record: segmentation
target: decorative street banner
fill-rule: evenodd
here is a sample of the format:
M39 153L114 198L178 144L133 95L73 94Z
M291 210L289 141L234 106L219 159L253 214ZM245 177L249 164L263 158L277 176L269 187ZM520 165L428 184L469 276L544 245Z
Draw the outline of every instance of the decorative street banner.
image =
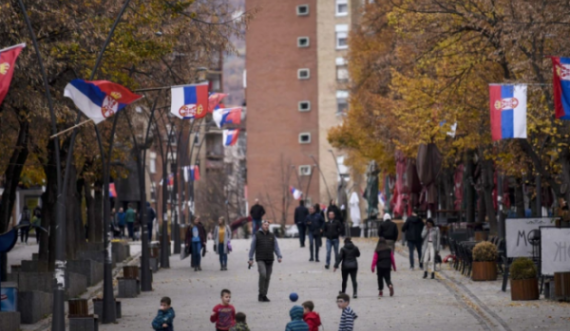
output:
M527 106L527 85L507 85L489 84L490 100L491 132L493 141L512 138L527 138L526 110Z
M224 130L223 133L223 142L224 146L231 146L235 145L238 139L239 135L239 129L235 129L237 130Z
M176 116L182 119L199 119L205 117L208 112L209 105L208 84L206 81L205 83L181 86L175 86L171 88L171 113Z
M66 85L64 92L64 96L72 99L77 108L82 112L96 124L101 122L110 117L128 105L142 98L144 96L135 94L125 87L121 85L108 81L87 81L80 79L75 79Z
M555 116L557 119L570 120L570 58L555 57L551 57L553 68L553 84L555 108Z
M541 275L553 276L555 272L570 272L570 228L564 228L549 227L545 228L541 228Z
M295 200L300 200L302 196L303 195L301 191L291 186L290 189L290 191L292 195Z
M215 110L219 107L221 100L227 96L227 94L221 93L212 93L209 97L209 105L208 112L212 113Z
M216 124L218 128L222 128L226 124L232 124L236 125L241 123L242 107L237 107L233 108L229 108L219 109L214 110L213 115L213 119Z
M23 43L0 50L0 105L4 99L8 92L13 75L14 71L14 64L22 49L26 47L26 43Z
M534 236L533 230L539 230L540 227L548 226L552 225L551 218L508 218L505 220L506 234L506 249L507 257L511 258L520 257L532 257L532 245L529 240Z

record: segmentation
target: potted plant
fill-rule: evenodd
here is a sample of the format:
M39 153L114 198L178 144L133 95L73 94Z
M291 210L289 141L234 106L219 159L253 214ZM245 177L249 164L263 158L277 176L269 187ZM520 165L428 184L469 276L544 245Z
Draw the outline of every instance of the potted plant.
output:
M496 280L497 276L497 268L496 264L497 256L497 249L495 245L490 242L485 241L477 244L473 249L472 255L473 259L472 276L472 280L477 281L485 281Z
M537 269L534 263L531 259L524 257L518 258L513 261L510 267L511 283L511 297L513 301L528 300L535 300L539 299L538 283L537 274Z

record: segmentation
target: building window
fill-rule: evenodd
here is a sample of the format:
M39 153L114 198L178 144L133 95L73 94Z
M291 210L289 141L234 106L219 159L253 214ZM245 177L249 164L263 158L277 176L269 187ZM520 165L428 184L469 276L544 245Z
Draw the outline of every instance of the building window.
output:
M339 90L336 92L337 104L337 115L345 115L348 109L348 98L349 94L348 91L343 90Z
M297 42L298 47L301 48L309 47L310 44L309 37L298 37Z
M344 82L348 81L349 76L348 73L348 69L345 61L344 58L340 57L336 59L336 73L337 81L340 82Z
M310 101L300 101L298 105L298 110L302 112L310 111Z
M339 24L335 26L336 38L336 49L347 49L348 47L348 40L347 42L348 34L348 25L346 24Z
M309 13L309 5L307 4L305 5L298 5L296 8L296 12L298 16L307 16Z
M310 165L303 165L299 166L299 176L307 176L311 175L311 173L312 169Z
M302 80L309 79L310 77L310 70L306 68L302 69L298 69L298 79Z
M348 14L348 0L336 0L336 16L347 16Z
M155 174L156 172L156 157L157 159L156 153L152 152L150 153L149 162L149 171L151 174Z
M303 133L299 134L299 143L302 144L309 144L311 141L311 134L309 133Z

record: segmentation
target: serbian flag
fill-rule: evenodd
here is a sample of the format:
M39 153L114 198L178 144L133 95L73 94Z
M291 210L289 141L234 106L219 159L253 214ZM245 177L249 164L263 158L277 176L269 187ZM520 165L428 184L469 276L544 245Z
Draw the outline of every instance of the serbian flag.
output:
M166 185L170 186L173 186L174 184L174 174L170 173L172 174L169 174L168 179L168 184Z
M221 101L221 100L227 96L227 94L221 93L212 93L209 97L209 106L208 110L211 114L217 108Z
M555 109L555 116L557 119L570 120L570 58L555 57L551 57L553 65L553 85Z
M198 164L190 167L191 174L191 178L195 181L198 181L200 178L200 172Z
M82 112L96 124L97 124L112 116L126 106L142 98L143 96L132 93L129 89L121 85L108 81L87 81L80 79L75 79L66 85L64 92L64 96L72 99L77 108Z
M230 108L218 109L213 112L213 119L216 124L219 128L226 124L241 124L242 107L237 107L235 108Z
M506 85L492 84L489 86L490 96L491 132L493 141L512 138L527 138L526 108L527 108L527 85Z
M302 196L302 192L291 186L290 189L290 191L292 195L295 200L300 200Z
M206 81L205 83L181 86L176 86L171 88L171 113L182 119L199 119L205 117L208 111L209 104L208 95L208 84Z
M233 146L237 142L239 134L239 129L234 129L236 130L224 130L223 133L223 138L224 146Z
M110 183L109 186L109 197L112 198L116 198L117 196L115 185L115 183Z
M23 43L0 50L0 105L4 99L8 92L13 75L15 62L20 53L22 49L26 47L26 43Z

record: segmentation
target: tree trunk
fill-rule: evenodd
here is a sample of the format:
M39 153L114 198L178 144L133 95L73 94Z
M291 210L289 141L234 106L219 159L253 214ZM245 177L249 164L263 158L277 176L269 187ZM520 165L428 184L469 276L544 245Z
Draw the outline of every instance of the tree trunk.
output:
M103 242L103 196L102 185L100 182L96 182L94 189L94 208L95 220L93 229L94 235L94 242Z
M39 261L44 262L38 265L48 265L48 270L52 271L53 270L55 258L53 254L55 245L54 236L55 232L57 197L58 186L57 179L57 169L55 163L55 148L54 141L52 138L48 143L47 149L48 153L48 158L46 164L44 164L44 172L47 180L45 192L42 195L41 226L48 231L48 233L41 231L39 249Z
M18 118L20 126L17 141L10 158L8 166L4 174L4 190L2 194L0 205L0 233L7 232L11 218L16 196L16 192L19 182L20 176L29 153L28 146L29 123L26 119ZM6 254L2 254L1 259L1 268L0 280L6 280L7 270L7 258Z
M66 216L66 228L68 229L66 232L66 252L67 260L71 260L75 259L76 252L77 248L75 244L75 239L76 233L74 224L76 223L75 217L76 213L76 201L77 197L76 190L76 186L77 170L74 164L69 169L70 172L69 177L69 183L67 189Z
M84 179L79 179L76 184L76 200L75 205L76 203L75 218L75 225L74 230L76 234L75 237L75 244L77 249L81 249L84 245L85 241L83 215L82 211L83 193Z
M87 212L87 237L89 242L96 242L95 229L96 218L95 217L95 200L92 194L91 189L91 184L85 179L84 188L84 193L86 202Z
M524 218L525 216L524 200L523 183L523 179L519 177L515 178L515 180L516 185L515 188L515 198L516 216L520 218Z
M464 199L466 206L466 218L467 222L471 223L475 221L475 191L473 185L474 162L473 164L474 150L469 150L466 154L465 166L464 179L464 191L465 189Z
M481 160L483 166L482 170L483 192L484 201L486 209L486 214L488 218L490 229L490 234L494 235L498 235L498 225L497 220L496 213L493 202L493 197L492 193L494 188L494 171L492 161L488 160Z

